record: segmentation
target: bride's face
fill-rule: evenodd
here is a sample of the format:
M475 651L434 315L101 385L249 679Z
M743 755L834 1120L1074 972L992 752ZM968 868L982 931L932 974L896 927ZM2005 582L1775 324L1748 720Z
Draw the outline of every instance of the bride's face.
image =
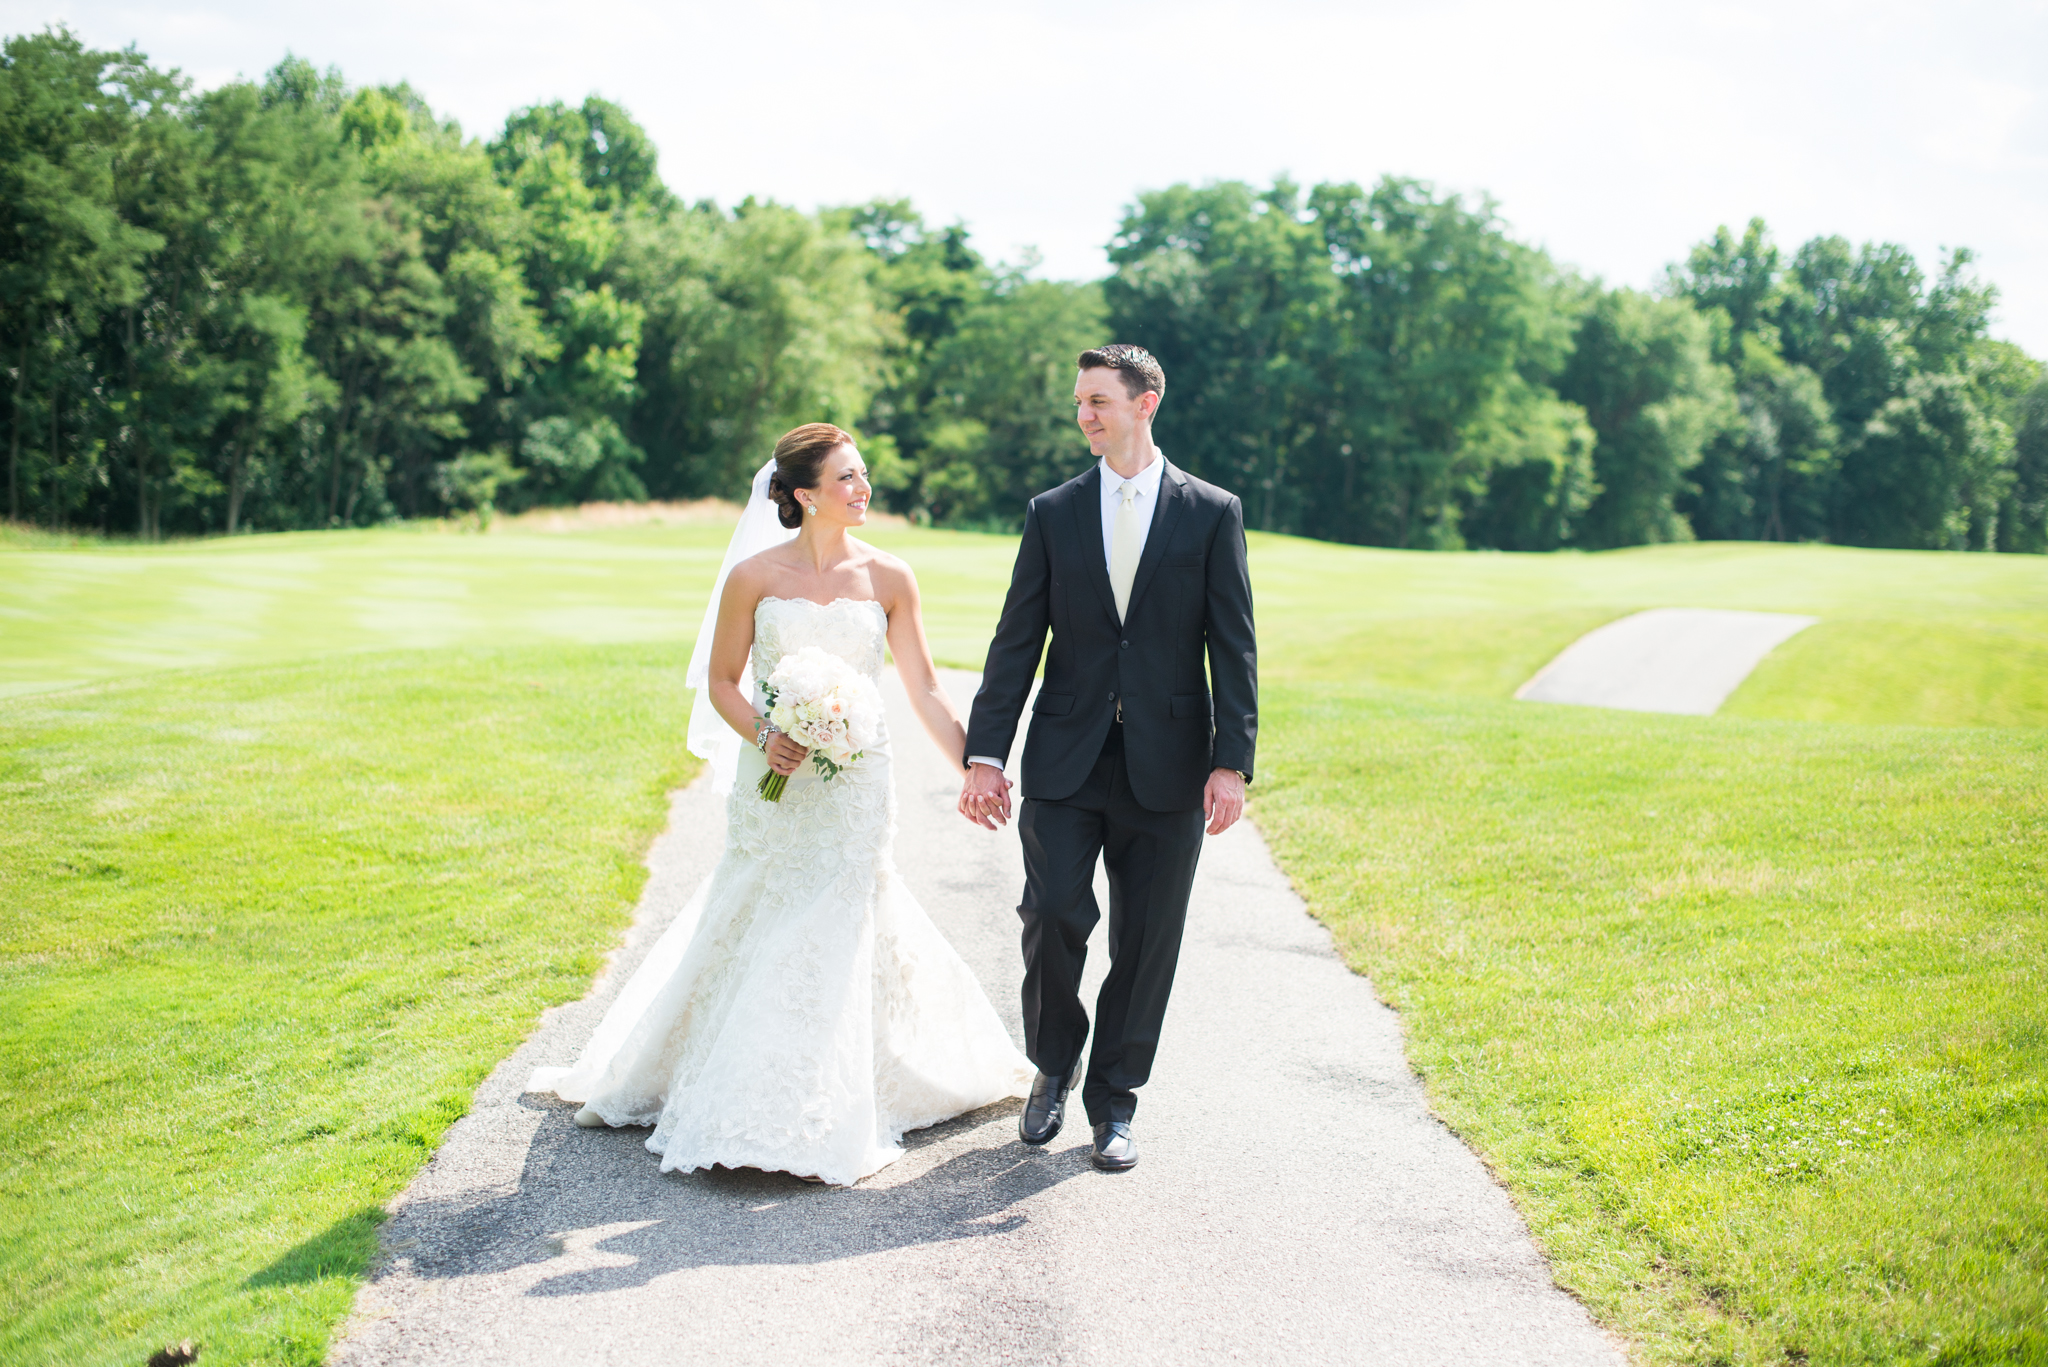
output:
M842 444L828 453L821 464L818 484L806 493L817 510L816 520L846 526L864 525L871 489L866 468L856 448L849 444Z

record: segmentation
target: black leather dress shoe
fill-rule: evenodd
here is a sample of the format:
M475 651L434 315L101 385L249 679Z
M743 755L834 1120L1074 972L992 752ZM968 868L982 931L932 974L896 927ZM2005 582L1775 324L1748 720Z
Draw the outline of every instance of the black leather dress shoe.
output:
M1093 1127L1094 1149L1091 1161L1096 1168L1103 1171L1125 1171L1137 1165L1138 1151L1130 1132L1130 1123L1126 1121L1099 1123Z
M1066 1100L1079 1072L1078 1064L1062 1076L1053 1076L1041 1071L1037 1073L1028 1099L1019 1119L1019 1138L1026 1145L1038 1146L1046 1144L1058 1134L1063 1123Z

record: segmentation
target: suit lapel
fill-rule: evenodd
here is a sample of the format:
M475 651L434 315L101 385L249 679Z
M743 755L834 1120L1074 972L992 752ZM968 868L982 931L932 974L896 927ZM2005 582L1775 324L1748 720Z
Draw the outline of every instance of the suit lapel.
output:
M1103 548L1104 544L1101 511L1101 472L1098 464L1084 474L1076 488L1072 506L1085 572L1112 622L1116 621L1115 601Z
M1189 499L1185 486L1185 477L1168 461L1161 473L1158 502L1133 581L1126 621L1134 616L1158 566L1165 556L1172 532ZM1096 522L1100 522L1099 494L1096 506ZM1103 579L1107 585L1106 566Z

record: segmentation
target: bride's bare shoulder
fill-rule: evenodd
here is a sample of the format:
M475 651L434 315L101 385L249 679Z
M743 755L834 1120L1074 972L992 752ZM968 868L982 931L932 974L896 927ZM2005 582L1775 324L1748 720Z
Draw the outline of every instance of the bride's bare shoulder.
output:
M744 572L751 575L772 573L777 568L788 565L791 560L791 548L787 543L766 548L735 563L732 573L735 577Z
M863 554L866 569L877 592L877 597L886 601L905 589L915 590L916 577L909 564L901 558L866 543L855 541Z
M723 601L750 605L770 593L780 567L777 549L770 548L735 563L727 578Z

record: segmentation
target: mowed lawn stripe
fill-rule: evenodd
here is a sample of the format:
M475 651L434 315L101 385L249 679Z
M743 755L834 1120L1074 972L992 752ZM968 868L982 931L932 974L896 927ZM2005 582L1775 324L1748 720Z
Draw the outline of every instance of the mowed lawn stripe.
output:
M90 544L67 548L0 549L0 697L155 671L272 662L345 651L559 643L569 645L693 640L731 529L716 522L567 533L454 534L420 527L256 536L154 545ZM877 530L872 539L911 559L923 572L934 653L945 663L978 669L1008 578L1015 538L902 528Z
M1971 555L1729 543L1651 547L1596 554L1455 554L1377 550L1254 533L1250 542L1266 678L1321 678L1504 699L1566 645L1593 627L1651 606L1715 607L1817 614L1823 621L1778 649L1728 701L1727 713L1791 719L1941 725L2048 725L2048 557ZM729 531L706 524L480 536L402 529L262 536L155 546L104 545L0 550L0 697L151 670L275 661L334 651L427 646L690 640ZM978 669L1006 587L1015 538L887 526L869 537L919 568L934 654L944 664Z

